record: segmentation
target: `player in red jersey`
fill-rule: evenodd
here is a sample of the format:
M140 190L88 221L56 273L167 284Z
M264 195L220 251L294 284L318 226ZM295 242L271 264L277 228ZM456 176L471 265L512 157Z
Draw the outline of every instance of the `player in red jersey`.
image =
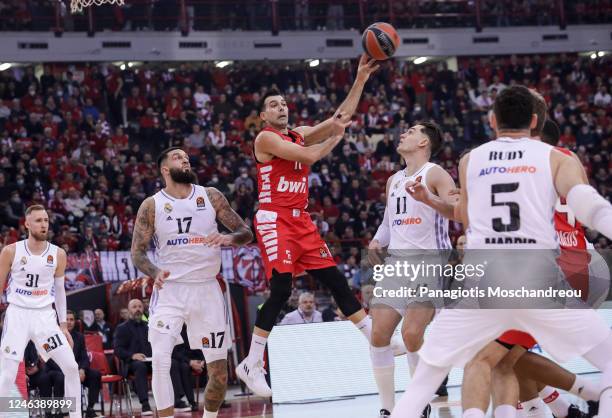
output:
M346 280L337 268L332 255L307 212L309 166L328 154L342 138L345 126L349 124L358 104L365 84L369 77L378 67L375 60L370 60L364 54L360 60L354 83L346 98L332 117L313 127L302 126L292 129L288 128L288 108L283 96L276 92L270 92L263 98L260 116L267 126L257 136L254 146L254 155L257 163L259 200L259 208L255 216L254 224L270 288L270 296L258 312L250 348L249 354L236 368L237 375L256 395L271 396L272 392L265 379L263 365L264 352L267 339L283 306L291 294L292 278L305 271L329 288L343 314L354 323L369 340L371 331L371 321L349 288Z

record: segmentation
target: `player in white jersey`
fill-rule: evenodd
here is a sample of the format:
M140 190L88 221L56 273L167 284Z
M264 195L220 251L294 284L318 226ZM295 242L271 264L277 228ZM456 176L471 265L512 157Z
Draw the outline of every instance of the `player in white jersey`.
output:
M229 313L220 287L216 279L220 269L220 245L245 245L254 238L249 228L217 189L195 185L196 177L190 166L188 155L177 146L163 150L158 159L158 166L166 187L143 202L137 214L132 241L132 257L135 267L156 280L150 306L149 333L153 356L153 375L152 386L159 416L164 417L174 416L174 396L170 377L171 353L180 336L182 326L186 323L189 342L192 349L202 348L207 365L209 379L205 392L205 418L215 418L224 399L227 383L227 351L231 344L231 337L228 326ZM150 240L154 241L158 265L153 264L147 255ZM230 233L218 233L218 222L228 228Z
M28 230L28 238L9 245L3 248L0 254L0 289L4 289L7 278L10 272L9 283L7 289L8 306L5 317L0 348L0 397L7 397L14 386L19 364L23 357L25 348L30 340L34 343L40 356L46 361L52 358L64 374L64 396L76 402L69 417L81 417L81 387L78 367L72 349L73 342L67 327L67 305L64 284L64 275L66 264L66 252L47 241L49 226L49 218L44 206L34 205L27 208L25 215L25 226Z
M467 228L467 249L527 249L533 252L533 258L556 265L556 260L543 257L547 252L554 253L558 247L552 218L557 196L564 197L579 221L608 237L612 237L612 206L591 187L582 181L582 167L574 159L541 142L530 140L530 131L537 123L531 92L523 86L513 86L500 93L496 99L490 121L498 139L480 146L461 159L459 168L462 187L458 212ZM509 311L504 309L445 309L436 319L420 352L421 358L413 379L391 415L396 418L417 418L421 410L451 367L463 365L488 343L510 328L528 332L538 340L543 349L562 362L581 355L603 372L601 382L600 417L612 417L612 335L605 321L591 309L521 309ZM528 277L524 265L514 264L512 272L517 279ZM512 405L503 410L496 410L496 417L515 417L516 411ZM484 418L484 411L473 408L464 412L464 417ZM485 274L485 279L496 279Z
M403 170L397 172L388 179L386 188L387 202L382 222L369 247L374 254L387 246L389 255L385 260L386 266L405 263L418 264L422 263L439 264L441 258L436 250L448 250L452 248L448 234L448 216L452 217L452 212L443 214L412 197L416 187L419 193L427 192L439 199L450 199L449 193L456 186L450 175L438 165L430 162L431 155L436 153L440 146L443 132L435 123L423 122L413 126L401 135L397 150L407 165ZM394 361L391 339L395 329L404 316L402 335L406 346L409 368L412 374L418 362L418 351L422 345L425 328L431 321L435 313L435 304L421 298L386 297L380 292L400 289L408 284L407 279L390 276L378 282L371 310L372 319L371 360L381 402L380 417L388 417L395 404ZM419 278L414 284L432 286L431 280ZM427 407L422 415L427 416L431 408Z

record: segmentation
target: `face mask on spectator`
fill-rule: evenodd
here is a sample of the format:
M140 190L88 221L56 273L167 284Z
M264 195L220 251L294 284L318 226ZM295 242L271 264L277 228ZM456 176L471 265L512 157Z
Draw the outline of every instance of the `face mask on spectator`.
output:
M328 169L325 168L321 170L321 172L323 175L327 175L329 173Z

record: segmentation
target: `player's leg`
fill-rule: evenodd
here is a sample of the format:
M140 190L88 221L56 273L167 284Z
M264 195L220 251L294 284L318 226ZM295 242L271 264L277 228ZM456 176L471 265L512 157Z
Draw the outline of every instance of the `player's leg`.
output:
M171 360L172 351L176 342L176 336L169 333L163 333L151 326L149 328L149 340L151 344L152 352L152 389L159 417L169 417L174 415L174 393L170 376Z
M435 314L435 309L428 303L420 303L416 302L409 305L405 311L404 319L402 327L402 337L407 350L407 359L411 375L414 375L419 359L418 352L422 345L426 327L432 320Z
M284 273L280 273L274 268L269 283L270 295L261 307L257 313L256 319L249 351L248 355L236 368L236 372L239 378L257 395L267 397L271 396L272 392L265 379L264 360L264 355L268 337L284 305L291 295L292 283L292 273L288 272Z
M548 386L561 389L571 393L588 401L598 400L599 394L599 387L597 382L593 381L572 373L551 360L547 358L532 352L527 352L520 357L515 366L515 371L521 379L530 379Z
M227 358L215 360L210 354L208 355L205 353L208 377L208 382L205 389L204 398L205 398L204 413L203 418L216 418L219 410L225 398L227 387L228 374L227 370L228 366ZM227 357L227 350L225 353L225 357Z
M612 353L612 333L607 339L583 355L584 358L600 370L602 371L602 376L599 383L601 391L599 398L599 404L598 417L608 417L612 416L612 356L609 354Z
M7 397L15 386L15 380L17 375L19 364L23 358L24 352L29 339L29 331L31 323L35 318L28 316L29 311L10 304L6 311L2 331L2 338L0 344L0 397Z
M184 322L185 311L189 306L187 297L195 286L178 283L168 283L161 289L156 289L155 303L151 311L148 329L148 339L151 345L152 353L152 389L159 417L169 417L174 415L174 394L170 372L172 351L183 326Z
M381 405L380 416L389 415L393 409L395 402L395 394L394 373L395 363L391 340L395 329L401 320L401 316L395 309L381 304L378 304L369 311L372 317L372 329L370 353L373 368L373 372L378 389Z
M81 385L78 365L75 360L74 354L65 337L58 328L57 333L47 339L47 343L52 347L55 345L58 339L62 340L61 346L58 342L57 347L51 349L47 354L60 368L64 376L64 396L68 398L74 398L76 406L72 408L75 412L70 412L70 417L73 418L81 417Z
M464 412L464 417L468 416L471 418L483 417L489 405L490 399L490 394L492 369L498 364L509 351L509 349L494 341L485 346L472 360L467 363L464 369L463 381L461 393L462 405Z
M516 416L516 406L519 400L519 384L514 370L514 366L517 361L527 350L519 345L515 345L493 369L491 379L492 383L491 387L492 391L495 418L508 418Z
M372 321L350 289L346 279L334 264L332 266L316 269L310 269L306 268L307 272L329 289L337 303L340 310L347 318L355 324L355 325L369 341L371 340L372 326ZM307 267L312 265L308 257L304 256L300 262Z

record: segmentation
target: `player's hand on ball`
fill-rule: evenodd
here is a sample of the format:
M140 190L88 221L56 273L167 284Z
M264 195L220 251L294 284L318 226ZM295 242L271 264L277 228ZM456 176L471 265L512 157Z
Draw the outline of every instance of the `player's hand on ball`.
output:
M383 263L382 251L382 247L379 241L374 238L370 243L368 247L368 251L367 260L372 266Z
M232 245L233 239L231 235L225 234L221 234L217 232L213 232L215 233L210 234L204 238L204 244L210 247L227 246Z
M423 183L419 182L412 181L408 181L405 186L406 190L415 200L426 203L429 199L429 192Z
M360 58L357 72L357 76L365 77L367 80L371 74L377 70L380 66L375 59L370 58L367 54L363 53Z
M170 272L165 270L160 270L156 275L154 279L154 286L160 289L162 288L166 278L168 278L170 274Z

